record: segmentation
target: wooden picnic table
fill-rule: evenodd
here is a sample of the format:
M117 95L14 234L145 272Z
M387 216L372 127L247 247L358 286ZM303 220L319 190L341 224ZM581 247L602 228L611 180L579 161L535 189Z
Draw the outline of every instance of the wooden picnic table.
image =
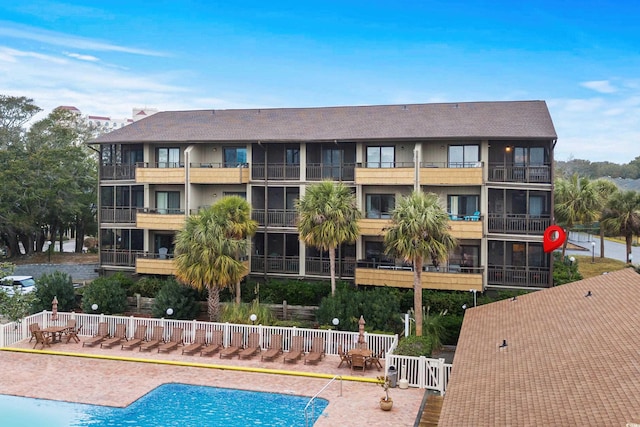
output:
M63 333L68 329L68 326L64 325L66 326L50 326L46 328L42 329L42 332L51 335L52 339L51 343L54 343L61 342Z

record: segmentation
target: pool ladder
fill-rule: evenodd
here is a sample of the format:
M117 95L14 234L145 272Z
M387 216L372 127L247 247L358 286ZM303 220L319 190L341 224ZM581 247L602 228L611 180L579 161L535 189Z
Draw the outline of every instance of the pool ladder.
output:
M308 411L309 407L313 404L312 408L313 412L311 413L315 413L315 401L318 396L326 389L337 379L341 380L340 381L340 397L342 397L342 375L336 375L312 397L304 408L305 424L306 427L309 427L309 416Z

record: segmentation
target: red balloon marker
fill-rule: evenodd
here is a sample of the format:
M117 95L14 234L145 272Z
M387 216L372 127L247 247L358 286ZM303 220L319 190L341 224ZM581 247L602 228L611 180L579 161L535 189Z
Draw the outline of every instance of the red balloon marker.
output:
M551 252L556 249L563 245L566 238L566 233L560 226L556 225L550 225L545 231L543 237L543 248L545 253Z

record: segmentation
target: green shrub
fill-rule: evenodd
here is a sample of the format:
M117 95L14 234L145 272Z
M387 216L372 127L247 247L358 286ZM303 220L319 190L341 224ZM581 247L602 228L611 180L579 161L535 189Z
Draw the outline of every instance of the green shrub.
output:
M276 319L270 308L265 305L261 305L256 299L251 303L244 303L238 304L232 303L228 303L221 305L220 321L239 324L251 324L250 316L254 313L257 317L255 324L269 325L273 325Z
M197 300L198 294L195 289L183 285L172 279L164 280L164 284L156 296L154 302L152 309L152 315L157 318L168 317L175 319L191 320L197 318L200 310L200 306ZM170 315L166 312L169 307L174 312Z
M289 305L318 305L322 298L330 294L330 283L323 281L309 281L293 279L268 279L266 282L257 280L246 280L241 283L241 296L242 302L249 303L256 299L263 303L272 304L281 304L285 299ZM220 295L221 301L234 301L234 287L221 290Z
M131 285L127 292L128 296L134 296L136 293L141 295L142 297L155 298L158 293L163 287L167 282L167 278L149 277L144 277ZM172 278L168 280L176 280Z
M394 353L398 355L402 355L418 357L421 356L430 357L433 349L433 343L430 336L419 336L412 335L410 336L401 338Z
M39 312L45 310L51 311L52 307L52 303L54 296L58 299L58 310L62 312L70 312L76 309L76 303L75 292L71 277L65 273L54 271L53 273L42 275L36 282L35 300L32 306L34 312Z
M121 283L121 277L115 275L107 277L101 277L95 280L84 288L82 302L82 310L87 313L121 314L125 312L127 305L126 292ZM92 306L96 303L98 307L97 310L93 310Z
M584 279L578 270L578 262L577 260L572 263L569 261L569 257L562 258L561 252L554 252L553 255L554 259L553 270L553 280L554 286L560 285L580 280Z

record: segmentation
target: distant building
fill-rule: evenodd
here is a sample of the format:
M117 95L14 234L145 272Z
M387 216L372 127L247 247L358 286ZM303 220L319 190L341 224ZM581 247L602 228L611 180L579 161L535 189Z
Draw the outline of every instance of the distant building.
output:
M88 124L96 129L98 134L106 133L115 130L152 115L158 112L159 109L134 107L132 110L132 118L114 118L106 116L94 115L82 115L81 111L76 106L60 106L56 108L66 110L83 117Z

